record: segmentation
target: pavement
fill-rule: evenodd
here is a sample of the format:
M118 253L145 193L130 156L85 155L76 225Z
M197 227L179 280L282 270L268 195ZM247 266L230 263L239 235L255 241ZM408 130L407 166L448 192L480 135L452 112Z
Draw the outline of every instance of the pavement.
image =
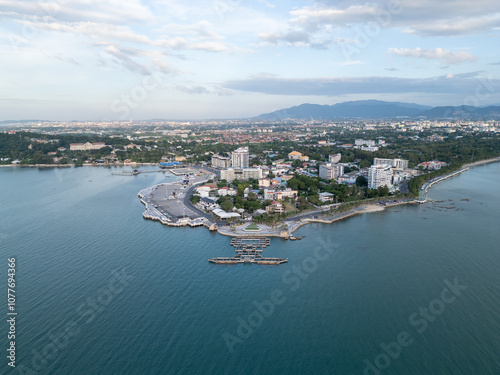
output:
M194 176L190 178L190 182L188 186L183 185L181 180L171 183L162 184L152 187L148 193L143 198L145 202L152 206L163 215L167 216L174 222L181 218L186 217L193 219L199 217L205 217L208 219L212 219L211 215L200 210L193 206L189 200L195 187L207 180L209 176L205 173L203 173L199 176Z

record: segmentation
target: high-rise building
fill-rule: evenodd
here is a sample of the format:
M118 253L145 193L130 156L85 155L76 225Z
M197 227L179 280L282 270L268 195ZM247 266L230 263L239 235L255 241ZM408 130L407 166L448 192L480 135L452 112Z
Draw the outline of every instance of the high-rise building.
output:
M374 165L369 168L368 173L368 188L372 189L376 189L382 186L386 186L390 188L392 187L392 177L393 175L392 166L385 164L381 165Z
M339 164L326 163L319 166L319 177L325 179L332 180L336 180L341 176L344 174L344 166Z
M342 154L339 153L335 154L329 155L329 163L334 163L332 164L338 163L341 159L341 155Z
M393 167L397 169L408 169L408 160L400 159L394 159L393 163Z
M249 166L249 152L248 147L241 147L231 153L231 163L233 168L248 168Z
M408 160L400 159L394 159L378 158L374 158L374 165L389 165L397 169L408 169Z
M224 168L229 168L231 165L231 159L228 157L224 157L218 154L214 154L211 159L212 167L217 168L226 169Z

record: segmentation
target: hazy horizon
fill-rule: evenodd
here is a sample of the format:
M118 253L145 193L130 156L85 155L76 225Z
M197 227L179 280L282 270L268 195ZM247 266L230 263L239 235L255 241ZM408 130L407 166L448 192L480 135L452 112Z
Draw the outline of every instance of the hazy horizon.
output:
M86 0L44 2L4 0L1 4L3 57L0 64L4 77L0 83L1 120L44 119L51 121L91 121L167 119L233 119L246 118L305 103L328 104L370 99L405 102L431 106L458 105L484 106L500 102L500 57L495 46L500 36L500 10L494 0L433 2L429 0L363 1L335 2L328 0L309 1L233 0L193 1L187 5L178 0L132 0L127 2Z

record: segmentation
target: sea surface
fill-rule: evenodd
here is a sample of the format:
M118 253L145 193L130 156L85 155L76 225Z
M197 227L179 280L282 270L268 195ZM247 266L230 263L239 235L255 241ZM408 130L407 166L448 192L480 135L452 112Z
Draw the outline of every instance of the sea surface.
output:
M500 374L500 195L500 162L476 167L429 189L429 198L443 202L394 207L383 212L364 214L330 225L314 224L302 227L294 234L306 237L296 242L273 239L263 255L288 258L288 263L277 266L242 265L232 266L210 264L207 258L234 255L230 239L201 228L171 228L142 218L143 206L136 195L141 189L175 178L158 172L130 177L110 175L120 168L88 167L59 169L0 168L0 274L2 323L0 327L0 374L111 375L144 374L251 374L428 375ZM16 258L16 369L7 366L7 258Z

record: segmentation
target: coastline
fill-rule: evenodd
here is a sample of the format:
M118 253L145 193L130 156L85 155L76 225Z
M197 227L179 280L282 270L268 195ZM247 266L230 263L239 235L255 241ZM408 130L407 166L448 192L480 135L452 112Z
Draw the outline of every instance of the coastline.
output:
M481 165L500 161L500 157L495 157L497 158L486 159L479 161L471 163L466 164L461 168L468 168Z
M263 224L257 224L261 230L259 233L245 233L243 228L249 224L247 223L243 224L233 229L218 228L217 233L230 237L277 237L285 239L289 239L293 233L303 226L312 223L316 223L331 224L360 214L378 212L384 211L388 208L408 204L416 204L416 201L412 200L411 201L397 202L383 206L379 204L365 204L334 217L330 220L318 218L310 219L304 219L295 223L288 223L288 228L286 231L282 229L275 229Z
M482 165L500 161L500 157L486 159L471 163L465 164L459 169L455 171L435 178L424 183L421 187L421 192L419 197L417 201L420 203L425 203L427 200L427 193L429 188L438 183L449 178L467 171L471 168Z
M75 167L75 164L0 164L0 167L12 167L33 168L61 168ZM141 166L154 166L159 163L119 163L115 164L84 164L80 166L86 167L84 166L91 167L121 167L128 166L132 167Z
M425 200L416 200L396 202L391 204L384 205L369 203L361 205L342 214L326 215L322 218L322 213L319 213L317 218L312 218L302 219L296 222L286 221L287 229L273 228L264 224L258 224L261 229L258 234L254 232L250 233L244 230L249 223L245 223L236 227L221 227L217 228L217 233L230 237L276 237L285 239L289 239L295 231L310 223L316 223L331 224L360 214L385 211L387 208L407 204L425 203L427 201L426 196L428 189L437 183L464 172L473 167L495 162L500 162L500 157L497 157L466 164L459 169L453 172L436 178L422 185ZM164 215L162 215L144 201L142 195L152 187L141 190L138 194L142 203L147 207L142 216L146 219L160 222L164 225L171 226L188 226L192 227L203 226L208 229L212 228L213 223L209 223L206 218L198 218L190 220L179 220L179 222L173 222ZM27 165L11 164L9 165L0 165L0 167L56 168L64 168L73 167L75 164L49 164ZM153 166L157 163L137 163L135 164L116 164L112 165L86 164L82 166L93 167L121 167L128 166L132 167L139 166ZM163 183L168 185L179 183L177 182Z

